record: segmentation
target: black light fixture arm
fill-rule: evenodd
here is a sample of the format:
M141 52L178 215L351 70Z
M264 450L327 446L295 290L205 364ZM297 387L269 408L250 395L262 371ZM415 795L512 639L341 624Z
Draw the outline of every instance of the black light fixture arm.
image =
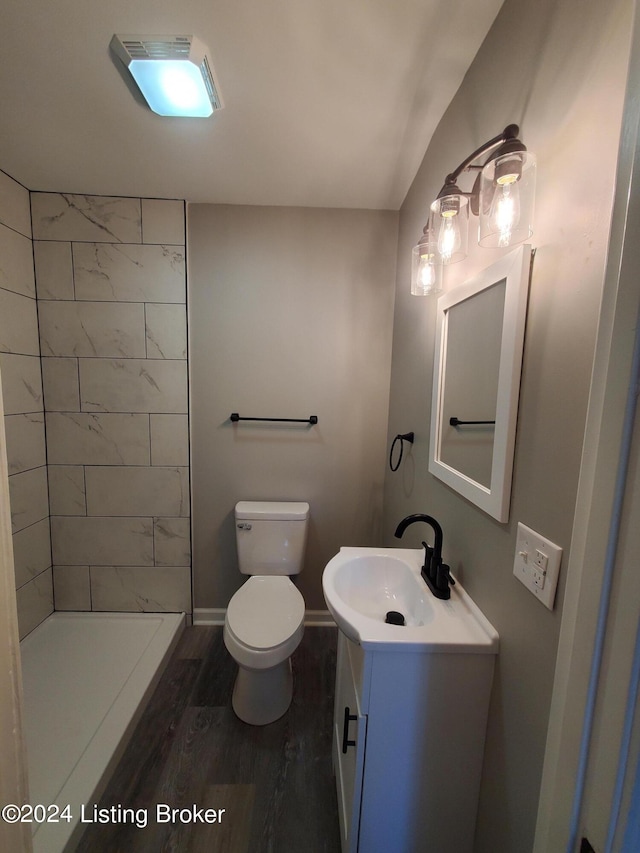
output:
M522 143L518 140L519 126L515 124L509 124L502 132L479 147L471 154L452 172L447 175L444 184L437 197L440 198L453 193L473 198L476 193L476 187L470 192L462 192L456 185L457 180L460 175L471 168L481 169L485 164L473 166L474 162L493 149L515 140L518 150L524 150Z

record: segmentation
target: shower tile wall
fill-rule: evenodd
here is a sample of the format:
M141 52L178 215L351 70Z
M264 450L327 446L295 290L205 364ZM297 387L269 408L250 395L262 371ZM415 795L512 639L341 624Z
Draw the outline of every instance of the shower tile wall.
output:
M24 636L53 611L53 598L43 399L38 337L38 325L28 190L0 171L0 365L4 409L20 636Z
M31 203L48 455L55 606L57 610L191 610L189 468L184 204L178 201L101 197L32 192Z

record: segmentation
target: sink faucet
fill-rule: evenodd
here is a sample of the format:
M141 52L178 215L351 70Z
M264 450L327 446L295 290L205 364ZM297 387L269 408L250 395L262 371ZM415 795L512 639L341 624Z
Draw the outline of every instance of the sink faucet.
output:
M442 562L442 553L443 535L441 525L432 517L425 514L414 514L404 518L398 525L395 534L395 538L401 538L407 527L416 522L423 522L431 526L434 532L434 544L432 548L425 541L421 542L425 549L425 561L420 573L431 591L437 598L445 600L450 598L450 582L453 586L455 582L450 573L449 566Z

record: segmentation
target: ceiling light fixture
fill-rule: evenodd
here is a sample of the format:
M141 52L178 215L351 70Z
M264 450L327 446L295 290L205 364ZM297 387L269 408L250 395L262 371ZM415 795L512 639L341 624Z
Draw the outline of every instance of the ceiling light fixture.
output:
M479 218L478 243L484 247L499 248L515 245L528 239L533 233L532 225L535 190L536 159L518 138L519 127L512 123L502 133L481 146L462 162L446 179L435 201L431 204L429 218L420 241L413 249L411 291L415 295L431 295L441 291L442 266L463 260L467 256L468 242L469 211ZM472 169L479 172L470 193L461 191L457 184L460 175ZM489 156L483 164L475 163L490 152ZM428 288L423 285L426 280L432 282Z
M130 72L151 110L162 116L197 117L208 117L223 106L212 68L207 57L205 45L196 38L190 35L174 36L154 36L114 35L111 41L111 49Z

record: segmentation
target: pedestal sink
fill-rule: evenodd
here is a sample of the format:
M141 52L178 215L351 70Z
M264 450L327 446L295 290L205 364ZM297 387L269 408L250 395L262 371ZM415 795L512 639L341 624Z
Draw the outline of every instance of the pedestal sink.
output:
M337 624L347 637L365 648L382 645L412 647L423 650L454 651L488 651L497 648L499 636L458 582L453 586L450 600L439 600L432 595L420 574L424 553L422 549L370 548L344 547L328 563L323 574L323 592L329 610ZM388 624L385 620L388 611L397 611L405 617L405 625Z

